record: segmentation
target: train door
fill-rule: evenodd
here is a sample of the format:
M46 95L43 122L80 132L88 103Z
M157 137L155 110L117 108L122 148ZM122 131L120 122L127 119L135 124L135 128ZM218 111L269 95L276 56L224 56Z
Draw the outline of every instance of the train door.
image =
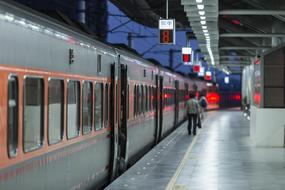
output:
M118 173L118 168L117 164L118 156L118 128L117 115L118 106L117 102L118 98L117 88L117 79L118 71L117 64L115 63L111 65L111 77L110 106L110 115L111 135L111 143L110 156L111 154L110 163L110 180L112 181L117 177Z
M119 125L119 160L120 164L119 166L120 172L124 172L126 168L126 164L128 159L128 144L127 127L128 107L128 87L127 70L127 66L123 64L120 64L119 79L120 85L120 91L119 95L120 101L119 106L120 104L119 120L120 124Z
M178 125L179 117L179 81L176 80L175 83L175 87L174 102L175 107L174 110L175 111L174 118L174 127L175 129Z
M163 77L158 75L156 77L156 87L157 85L156 92L156 117L155 121L156 125L156 143L158 143L161 139L162 135L163 123Z

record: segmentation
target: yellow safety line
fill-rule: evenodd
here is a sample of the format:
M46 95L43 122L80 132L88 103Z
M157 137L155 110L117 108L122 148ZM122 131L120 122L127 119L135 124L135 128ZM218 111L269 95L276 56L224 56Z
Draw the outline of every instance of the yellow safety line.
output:
M188 157L191 152L193 147L197 140L197 138L200 132L200 129L197 134L192 141L183 158L175 172L168 184L165 190L172 190L178 177L180 174L186 162Z

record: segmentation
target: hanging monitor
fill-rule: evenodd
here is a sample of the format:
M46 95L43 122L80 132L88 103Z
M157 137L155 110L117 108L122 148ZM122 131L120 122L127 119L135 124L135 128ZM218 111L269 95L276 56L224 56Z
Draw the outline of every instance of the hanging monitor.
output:
M211 74L212 76L211 71L206 71L205 78L205 80L211 80L212 79L211 76Z
M200 65L194 65L193 68L193 72L195 73L199 73L200 71Z
M205 73L205 68L204 67L200 67L200 70L198 74L199 77L204 77Z
M162 19L160 20L159 21L159 43L162 44L175 44L175 20L173 19Z
M183 47L182 50L182 61L184 65L192 65L192 58L191 60L192 56L192 48L188 47Z

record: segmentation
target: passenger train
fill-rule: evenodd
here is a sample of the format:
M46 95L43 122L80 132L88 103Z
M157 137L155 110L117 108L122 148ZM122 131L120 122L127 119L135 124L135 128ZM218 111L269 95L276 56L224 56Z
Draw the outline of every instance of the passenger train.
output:
M5 190L26 189L24 190L77 189L100 189L113 180L177 127L185 120L185 98L189 91L197 92L208 90L205 80L191 79L162 67L140 57L129 51L94 39L73 28L20 5L6 1L0 1L0 121L0 189Z

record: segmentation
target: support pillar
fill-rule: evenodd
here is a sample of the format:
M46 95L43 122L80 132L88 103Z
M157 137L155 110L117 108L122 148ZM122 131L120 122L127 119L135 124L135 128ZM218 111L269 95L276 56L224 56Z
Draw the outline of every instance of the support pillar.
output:
M77 18L80 23L86 23L86 4L85 0L78 0L77 3Z

